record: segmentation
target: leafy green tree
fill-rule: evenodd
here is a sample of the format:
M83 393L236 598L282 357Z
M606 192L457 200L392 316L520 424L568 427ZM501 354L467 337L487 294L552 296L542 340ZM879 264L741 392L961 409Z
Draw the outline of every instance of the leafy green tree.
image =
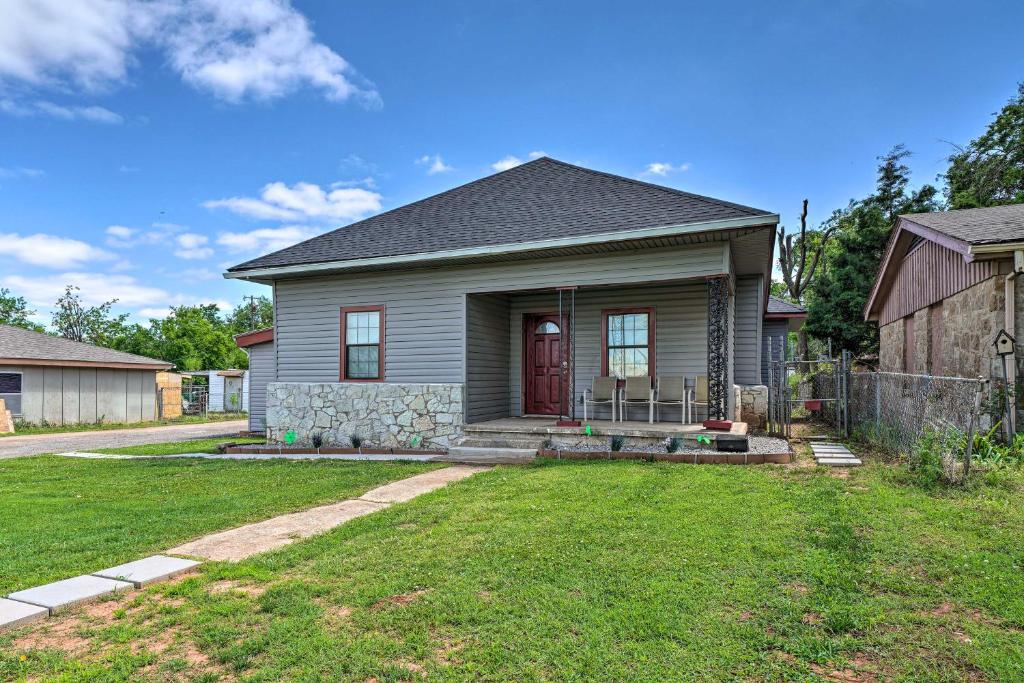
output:
M113 299L98 306L89 307L84 305L77 286L67 285L63 295L57 299L52 317L52 326L57 334L71 340L109 347L114 339L118 337L125 326L128 314L113 315L110 310L117 300Z
M915 191L909 190L910 172L904 161L910 154L901 144L880 158L875 192L860 201L853 201L844 209L836 210L822 228L834 233L824 252L824 267L813 285L808 307L807 332L823 342L832 339L834 352L843 349L859 353L872 353L878 350L878 330L875 324L864 321L863 312L895 221L900 214L936 210L938 189L927 184Z
M226 318L226 323L234 335L242 334L251 331L273 327L273 305L271 299L265 296L259 296L243 302L237 306Z
M160 350L160 357L175 364L179 370L190 371L207 369L248 368L247 355L236 346L230 329L220 317L215 303L198 306L181 306L172 309L172 314L161 320L151 320L151 328Z
M945 175L947 184L946 197L949 207L953 209L1024 203L1024 83L1020 83L1015 96L998 112L983 134L949 157L950 165Z
M38 332L44 332L44 328L30 320L29 316L34 315L36 311L30 309L24 297L13 295L7 288L0 288L0 324L10 325Z

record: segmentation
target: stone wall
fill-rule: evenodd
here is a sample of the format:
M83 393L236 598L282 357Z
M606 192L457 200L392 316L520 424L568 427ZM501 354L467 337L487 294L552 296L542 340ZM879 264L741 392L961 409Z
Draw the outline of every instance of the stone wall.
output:
M749 430L763 429L767 423L768 405L768 387L763 385L750 385L740 387L740 398L739 402L740 408L739 420L748 424Z
M447 448L460 433L463 422L463 384L403 384L370 382L358 383L299 383L275 382L269 384L266 421L268 443L281 443L289 430L296 431L296 444L310 446L313 434L322 434L324 446L349 446L353 434L358 435L367 447L426 447Z
M992 277L946 299L943 304L943 333L942 350L944 357L944 371L946 375L965 377L989 376L992 369L992 361L995 357L993 340L1005 321L1005 301L1003 277Z
M904 355L904 324L902 319L880 327L880 348L879 361L881 370L887 372L902 372Z

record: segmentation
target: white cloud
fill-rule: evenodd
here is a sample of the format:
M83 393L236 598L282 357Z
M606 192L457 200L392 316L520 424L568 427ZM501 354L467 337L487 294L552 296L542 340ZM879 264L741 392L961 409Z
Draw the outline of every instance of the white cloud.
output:
M20 102L10 99L1 99L0 104L0 111L16 116L44 116L67 121L82 120L110 124L119 124L123 122L123 116L101 106L60 105L49 101L39 100L28 102Z
M289 187L281 181L265 185L258 199L249 197L234 197L203 202L205 208L226 208L232 212L258 219L287 221L332 220L353 220L378 211L381 207L381 194L360 188L338 188L327 192L318 185L304 182L299 182Z
M690 170L692 164L688 163L683 163L676 165L664 162L651 162L641 174L643 176L649 176L654 175L664 177L674 172L684 172Z
M377 183L374 177L370 176L365 177L360 179L339 181L332 182L330 186L333 189L352 187L364 187L368 189L376 189Z
M525 160L515 155L509 155L490 165L496 171L505 171L525 163ZM535 150L528 153L528 158L532 160L547 156L547 153L542 150Z
M130 275L81 272L67 272L54 276L37 277L14 275L3 278L3 284L28 299L33 305L50 306L63 294L66 286L71 285L79 287L83 302L91 307L112 299L117 299L120 307L150 306L167 302L173 298L170 293L160 288L143 285Z
M186 280L199 280L203 281L216 280L221 278L221 274L213 270L206 268L188 268L180 271L176 271L172 274L176 277L184 278Z
M125 82L140 50L157 48L163 52L169 64L187 84L229 101L276 98L307 86L318 90L329 100L339 101L354 97L370 104L380 102L376 91L362 80L345 59L325 45L316 41L307 19L286 0L194 0L141 2L128 0L5 0L0 28L0 79L33 88L80 89L93 93Z
M40 233L32 235L22 236L17 233L0 233L0 254L12 256L23 263L54 268L74 268L91 261L112 259L110 253L78 240Z
M415 163L419 165L427 166L427 174L432 175L440 173L447 172L454 170L452 166L447 165L439 154L433 155L425 155L417 159Z
M118 225L113 225L106 227L106 244L111 247L123 249L139 246L148 246L164 244L168 244L175 235L186 228L172 223L153 223L149 229L141 229Z
M263 228L245 232L226 232L219 235L216 242L234 253L244 252L255 252L264 253L278 250L315 236L321 233L320 229L307 226L294 225L275 228Z
M207 236L195 233L185 233L177 236L175 240L178 248L173 252L180 258L190 260L199 260L208 258L212 256L214 252L212 248L204 246L209 240Z
M39 169L20 167L0 167L0 179L19 179L24 178L33 179L41 177L46 173Z

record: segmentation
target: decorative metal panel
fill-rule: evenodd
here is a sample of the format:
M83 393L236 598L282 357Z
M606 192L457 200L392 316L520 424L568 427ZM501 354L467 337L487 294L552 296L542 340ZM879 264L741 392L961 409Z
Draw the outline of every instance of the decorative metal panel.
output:
M708 300L707 370L708 378L708 413L710 419L727 420L728 392L728 372L729 292L729 284L727 276L708 278L707 284Z

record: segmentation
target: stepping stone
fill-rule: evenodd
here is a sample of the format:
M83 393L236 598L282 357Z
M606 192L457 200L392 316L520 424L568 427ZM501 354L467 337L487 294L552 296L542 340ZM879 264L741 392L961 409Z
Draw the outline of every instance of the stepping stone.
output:
M860 459L853 457L844 458L834 457L824 457L816 460L819 465L838 466L858 466L862 465L862 461Z
M93 576L80 576L9 594L10 599L46 608L54 613L80 603L117 592L133 588L130 582L115 580Z
M97 577L127 581L131 583L137 588L159 581L165 580L189 570L199 565L197 561L160 555L156 555L140 560L124 564L97 572L92 575Z
M47 608L4 598L0 598L0 631L28 624L45 618L49 612Z

